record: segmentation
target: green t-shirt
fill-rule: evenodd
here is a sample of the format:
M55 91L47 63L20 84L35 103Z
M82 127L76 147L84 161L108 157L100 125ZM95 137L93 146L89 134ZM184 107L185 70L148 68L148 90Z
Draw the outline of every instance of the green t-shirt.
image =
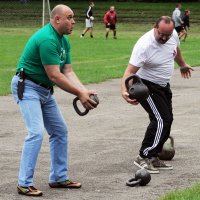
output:
M21 57L20 57L17 68L17 72L19 72L21 68L24 68L24 71L27 76L38 82L43 83L49 86L53 86L54 84L55 83L51 82L46 73L44 67L44 65L60 65L60 70L62 73L62 69L65 64L71 64L70 53L70 44L68 39L65 35L61 36L60 36L50 23L49 23L34 34L32 36L27 43Z

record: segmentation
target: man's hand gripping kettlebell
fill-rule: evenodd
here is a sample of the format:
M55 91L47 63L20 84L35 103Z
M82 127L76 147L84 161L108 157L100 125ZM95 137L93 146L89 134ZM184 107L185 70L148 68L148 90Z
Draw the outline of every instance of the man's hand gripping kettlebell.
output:
M134 74L132 76L128 77L125 81L125 87L126 85L127 92L122 93L122 95L127 102L134 105L137 105L139 102L147 99L149 95L149 91L147 87L142 81L138 75ZM130 81L132 81L132 84L129 84Z
M82 116L86 115L89 111L90 110L96 108L99 103L99 100L95 91L91 90L83 90L78 97L77 97L73 100L73 104L74 108L78 115ZM81 112L79 109L77 105L77 101L79 101L79 99L85 109L85 111Z

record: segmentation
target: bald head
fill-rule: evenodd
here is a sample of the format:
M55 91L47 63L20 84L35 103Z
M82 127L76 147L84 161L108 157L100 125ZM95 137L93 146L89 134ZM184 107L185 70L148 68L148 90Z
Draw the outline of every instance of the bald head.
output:
M61 16L65 14L65 12L70 11L72 11L71 8L70 8L67 6L62 4L58 4L60 5L55 6L51 12L50 15L50 20L52 20L57 16Z
M74 14L70 7L67 6L62 4L58 4L60 5L55 6L51 12L50 17L50 21L51 25L55 28L60 35L66 34L70 34L72 32L74 24L75 24L74 18Z
M115 7L114 6L110 6L110 10L113 11L115 10Z

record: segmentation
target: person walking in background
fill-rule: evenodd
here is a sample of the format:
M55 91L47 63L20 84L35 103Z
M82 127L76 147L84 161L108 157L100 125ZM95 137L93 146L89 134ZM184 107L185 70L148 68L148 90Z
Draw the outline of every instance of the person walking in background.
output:
M90 2L89 6L86 12L85 27L85 28L82 33L81 36L81 38L84 38L85 34L89 31L90 33L90 37L93 38L93 19L94 21L93 12L94 2Z
M84 107L89 110L94 108L97 106L96 102L90 99L90 95L96 93L95 91L86 89L75 74L72 67L70 55L70 43L66 35L71 33L75 24L73 11L68 6L62 5L58 5L51 10L50 18L50 22L45 26L32 35L27 43L18 63L15 76L13 77L11 85L14 98L20 108L28 133L23 146L20 165L17 190L19 194L30 196L41 196L42 192L34 187L33 177L37 160L41 147L45 128L49 136L50 152L51 163L49 179L49 186L52 188L80 188L82 184L70 180L67 173L68 169L67 161L68 159L68 129L64 119L60 111L53 93L53 86L56 85L63 90L77 96Z
M134 164L140 168L145 168L151 173L159 173L159 170L164 169L174 169L171 165L159 160L158 153L162 151L163 145L169 137L173 120L172 103L172 93L170 87L170 79L172 75L174 67L174 59L179 66L181 74L183 78L189 78L193 69L187 64L182 56L179 46L179 39L177 33L174 29L174 22L171 17L165 16L161 16L156 22L153 29L143 35L136 43L133 49L129 62L122 79L122 96L129 104L136 105L139 103L136 99L130 99L125 84L125 80L133 74L137 74L147 86L149 90L149 95L147 99L140 102L141 105L148 114L149 115L150 123L148 126L138 155L134 162Z
M172 18L174 20L175 24L175 30L177 31L179 38L179 39L185 35L186 35L186 31L184 30L183 23L181 16L181 9L180 11L181 7L181 3L177 3L176 6L175 10L173 11Z
M185 10L185 12L183 18L182 17L183 25L184 29L186 33L184 36L183 40L185 43L185 40L188 34L188 30L190 27L190 19L189 21L190 14L190 10Z
M111 30L113 31L113 38L116 39L117 39L116 34L116 26L117 18L117 14L115 10L115 7L114 6L110 6L110 10L105 13L104 17L104 21L106 28L106 40L108 37L110 29Z

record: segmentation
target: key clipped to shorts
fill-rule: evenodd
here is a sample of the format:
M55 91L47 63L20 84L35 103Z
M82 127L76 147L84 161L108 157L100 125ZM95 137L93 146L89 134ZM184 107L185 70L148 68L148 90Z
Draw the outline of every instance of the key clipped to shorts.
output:
M81 116L82 116L86 115L89 111L89 109L85 109L85 111L81 112L77 105L77 103L79 100L79 99L77 96L73 101L73 106L75 110L77 113L78 114ZM90 95L90 98L98 104L99 104L99 100L97 96L98 95Z

